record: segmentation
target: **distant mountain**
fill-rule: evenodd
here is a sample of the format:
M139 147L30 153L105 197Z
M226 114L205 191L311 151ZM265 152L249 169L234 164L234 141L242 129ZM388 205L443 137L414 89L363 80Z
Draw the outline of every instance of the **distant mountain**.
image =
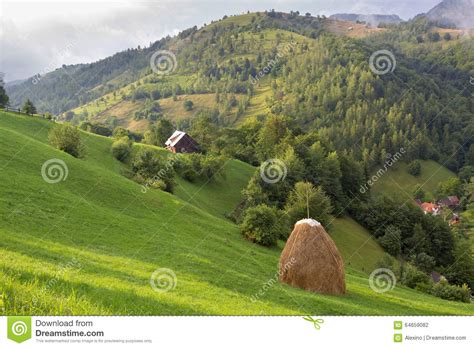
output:
M444 0L437 5L424 15L429 19L437 22L443 25L454 25L459 28L474 28L474 0Z
M17 79L19 80L9 81L4 84L7 86L7 88L13 86L18 85L26 81L26 79Z
M399 16L394 14L390 15L372 14L367 15L363 14L343 13L338 14L330 15L330 19L343 20L348 21L352 21L357 22L355 21L365 22L370 25L375 27L379 25L380 23L393 24L393 23L397 24L403 21Z

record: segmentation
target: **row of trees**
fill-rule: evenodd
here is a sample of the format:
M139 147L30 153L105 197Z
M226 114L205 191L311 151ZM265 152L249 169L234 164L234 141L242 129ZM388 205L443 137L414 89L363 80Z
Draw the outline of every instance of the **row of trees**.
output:
M2 76L0 76L0 106L1 108L5 108L10 106L10 99L6 92L5 88L4 87L4 82ZM30 99L27 99L24 103L21 109L22 112L29 114L36 114L37 110L33 103Z

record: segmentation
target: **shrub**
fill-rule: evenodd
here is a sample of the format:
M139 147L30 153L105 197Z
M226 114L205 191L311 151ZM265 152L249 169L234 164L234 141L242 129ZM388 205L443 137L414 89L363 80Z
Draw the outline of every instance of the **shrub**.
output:
M263 204L247 209L245 212L243 221L240 227L243 235L249 240L258 244L266 246L271 246L276 245L279 233L277 226L277 214L276 209Z
M117 139L124 138L124 137L129 138L130 138L130 132L126 129L122 127L116 127L113 131L113 137Z
M409 264L406 264L405 269L404 267L401 283L408 287L413 288L420 284L429 284L430 280L429 276L426 274L420 271L415 267Z
M150 94L152 99L155 100L157 100L161 98L161 94L159 90L152 90Z
M177 164L179 174L185 179L192 182L199 178L205 180L214 181L225 176L225 173L221 170L225 163L225 156L205 155L195 153L193 154L189 154L183 155L179 162Z
M22 111L23 113L32 114L36 114L37 112L37 110L33 103L28 99L27 99L22 107Z
M50 144L56 148L69 154L75 157L79 158L83 156L85 152L85 147L81 139L79 130L75 127L66 123L65 125L59 125L53 128L49 133L48 139Z
M168 120L164 119L161 119L155 124L150 125L148 129L144 135L144 142L148 144L159 146L163 146L168 138L172 135L174 127L172 123Z
M411 162L410 162L408 166L408 173L416 177L420 175L421 173L421 165L419 160L415 160Z
M384 253L384 256L380 259L377 262L375 266L377 268L385 268L394 271L394 259L390 254L386 253Z
M122 162L126 161L129 157L131 152L131 147L130 143L127 138L122 138L120 139L115 141L112 145L111 149L113 156L117 159Z
M184 108L186 111L190 111L192 110L194 105L192 101L190 100L186 100L184 103Z
M136 155L132 163L132 171L135 175L135 180L142 183L144 182L153 188L157 181L163 181L165 185L165 191L172 192L174 185L174 173L173 162L168 159L155 154L153 151L146 149L141 149Z
M421 252L413 257L412 260L418 269L428 273L434 269L436 263L434 257L431 256L424 252Z
M463 283L463 286L451 285L445 280L443 280L435 284L430 288L429 293L437 297L448 300L464 302L469 303L470 301L470 297L471 291L467 285Z
M200 157L191 155L187 156L186 155L182 155L177 163L177 170L182 178L190 182L194 182L197 178L199 174L195 168L199 167L199 163L196 164L195 162L199 162L199 158Z
M150 97L150 95L146 90L139 88L141 89L136 89L132 96L133 101L139 100L141 99L145 99Z
M107 137L112 135L112 131L106 126L102 124L96 123L92 123L85 121L80 124L79 128L85 131L96 134L104 136L108 136Z
M378 239L380 245L390 254L394 256L398 256L401 252L401 231L397 228L392 225L388 225L384 230L384 235Z
M172 191L172 187L168 186L166 182L162 180L158 179L160 180L153 181L149 186L155 189L159 189L165 191L170 192L170 188Z
M224 177L224 173L222 169L225 163L225 160L223 156L208 155L204 156L200 155L200 175L207 180L214 181L220 178Z
M416 199L420 199L421 201L425 200L425 195L426 195L424 190L422 189L422 185L418 184L417 184L414 189L413 192L413 197Z

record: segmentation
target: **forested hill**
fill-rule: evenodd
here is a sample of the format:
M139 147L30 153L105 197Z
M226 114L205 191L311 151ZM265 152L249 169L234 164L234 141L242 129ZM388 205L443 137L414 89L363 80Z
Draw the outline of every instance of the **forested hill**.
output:
M457 30L440 28L423 18L380 30L356 27L356 23L342 22L295 12L287 14L269 11L225 18L200 29L193 27L172 38L167 38L155 43L151 47L126 51L96 63L63 68L42 77L24 91L25 83L9 88L10 99L18 105L20 95L30 98L43 111L59 112L81 106L63 115L65 119L77 124L84 122L100 122L111 128L118 125L142 132L162 118L170 120L178 127L195 133L203 144L215 139L217 132L207 136L209 129L236 126L248 119L275 116L287 117L295 133L312 131L327 144L327 151L332 149L344 151L371 168L402 148L407 150L409 159L435 159L456 172L467 163L472 155L473 105L471 95L474 86L469 82L473 66L471 37ZM150 66L150 56L163 48L176 55L176 68L168 75L154 74ZM220 141L239 143L239 148L231 149L232 155L255 165L260 159L251 145L226 135ZM208 125L203 133L199 130L199 120ZM263 146L258 150L266 155L268 151Z
M444 0L436 6L426 13L426 17L433 21L449 26L456 26L462 28L474 28L474 0Z
M17 108L27 98L33 101L40 111L58 113L87 102L128 83L135 81L141 76L141 71L147 67L149 63L148 55L163 44L166 40L157 41L152 47L142 49L136 48L117 53L112 56L91 64L65 65L45 75L38 74L20 83L6 86L10 97L12 106Z

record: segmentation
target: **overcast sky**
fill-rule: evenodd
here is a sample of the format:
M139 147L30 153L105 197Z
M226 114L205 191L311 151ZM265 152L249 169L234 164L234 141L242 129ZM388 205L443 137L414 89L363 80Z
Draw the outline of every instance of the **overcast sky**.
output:
M47 1L35 0L25 1L19 0L11 1L1 0L0 47L0 71L4 73L6 82L21 79L52 70L64 64L85 63L95 61L127 48L147 45L166 35L173 35L184 29L195 25L199 26L227 15L251 11L262 11L273 8L278 11L298 10L302 13L322 14L327 15L343 12L348 13L379 14L397 14L404 19L408 19L419 13L428 11L441 0L400 0L396 1L382 0L251 0L170 0L125 1L91 0L80 1L59 0Z

